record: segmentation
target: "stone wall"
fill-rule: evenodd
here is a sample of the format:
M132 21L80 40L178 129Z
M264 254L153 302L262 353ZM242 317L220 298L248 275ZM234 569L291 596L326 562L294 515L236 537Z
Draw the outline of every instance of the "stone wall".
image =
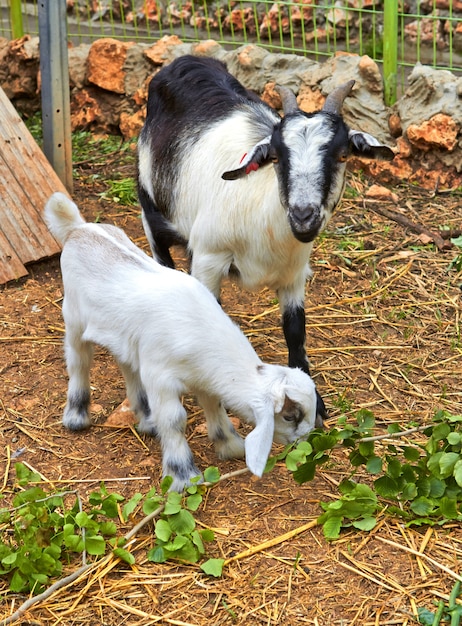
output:
M97 133L119 133L128 139L137 137L144 119L148 85L153 74L176 57L188 53L215 57L224 60L233 74L247 87L256 91L272 106L279 107L281 102L274 88L275 82L290 87L297 95L299 106L308 113L320 109L326 96L339 84L353 78L356 82L352 95L346 99L343 109L344 118L350 126L370 133L395 148L396 156L391 163L377 163L356 159L350 162L351 167L372 174L381 182L395 184L402 180L413 181L427 188L453 188L462 186L462 78L457 78L450 72L417 65L409 76L407 90L392 108L384 106L382 78L377 64L366 56L339 53L322 64L298 55L272 54L254 45L245 45L234 51L228 51L212 40L187 45L175 36L165 37L152 45L122 42L112 39L104 39L69 49L72 129L88 129ZM39 41L27 36L17 41L0 40L0 84L20 112L26 115L40 108Z

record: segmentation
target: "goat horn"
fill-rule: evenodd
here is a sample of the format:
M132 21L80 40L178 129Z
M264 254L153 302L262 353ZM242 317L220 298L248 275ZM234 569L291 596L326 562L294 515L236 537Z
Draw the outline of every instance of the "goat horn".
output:
M349 95L355 83L355 80L351 80L336 88L333 92L328 95L326 99L322 111L335 114L340 114L344 99Z
M283 109L285 115L298 111L298 107L295 94L288 88L283 86L278 85L274 87L279 94L281 98Z

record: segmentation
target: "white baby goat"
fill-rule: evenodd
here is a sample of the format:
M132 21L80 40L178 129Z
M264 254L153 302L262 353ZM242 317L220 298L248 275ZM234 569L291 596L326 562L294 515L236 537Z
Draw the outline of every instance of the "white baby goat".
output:
M192 276L162 266L134 245L122 230L110 225L86 223L75 204L63 193L54 193L45 206L45 217L52 234L64 244L61 261L64 290L63 315L66 327L65 350L69 381L67 402L62 422L68 429L79 430L90 426L89 408L90 394L89 372L95 343L106 347L117 360L125 379L128 399L139 422L138 430L160 437L163 460L163 475L173 476L172 490L181 491L199 472L185 437L186 412L181 402L182 395L187 392L195 394L204 411L210 437L220 458L245 457L248 468L258 476L262 475L274 441L285 444L306 436L315 426L316 396L314 382L302 370L263 363L237 325L229 319L208 289ZM233 428L224 406L255 427L243 440Z

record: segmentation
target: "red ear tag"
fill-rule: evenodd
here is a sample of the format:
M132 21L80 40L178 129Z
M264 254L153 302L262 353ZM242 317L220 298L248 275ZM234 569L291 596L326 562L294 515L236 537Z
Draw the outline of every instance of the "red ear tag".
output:
M245 158L247 155L247 153L244 153L244 154L240 160L240 163L242 163L242 162Z
M248 174L252 171L255 171L259 169L259 165L257 163L253 162L251 162L246 168L246 174Z

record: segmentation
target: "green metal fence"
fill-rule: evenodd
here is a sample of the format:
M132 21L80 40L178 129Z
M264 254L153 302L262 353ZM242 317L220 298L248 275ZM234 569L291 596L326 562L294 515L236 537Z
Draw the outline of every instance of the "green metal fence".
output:
M366 54L383 66L387 101L393 101L397 86L403 86L409 69L419 62L441 69L462 72L462 9L460 0L324 0L293 0L285 3L268 0L117 0L102 2L87 0L73 0L68 9L67 17L69 38L75 45L104 37L112 37L128 41L152 42L168 34L175 34L186 42L208 39L213 39L229 49L248 43L255 43L273 52L302 54L320 61L338 51ZM11 38L24 32L33 35L38 34L37 15L37 0L27 2L23 0L0 0L0 36Z

